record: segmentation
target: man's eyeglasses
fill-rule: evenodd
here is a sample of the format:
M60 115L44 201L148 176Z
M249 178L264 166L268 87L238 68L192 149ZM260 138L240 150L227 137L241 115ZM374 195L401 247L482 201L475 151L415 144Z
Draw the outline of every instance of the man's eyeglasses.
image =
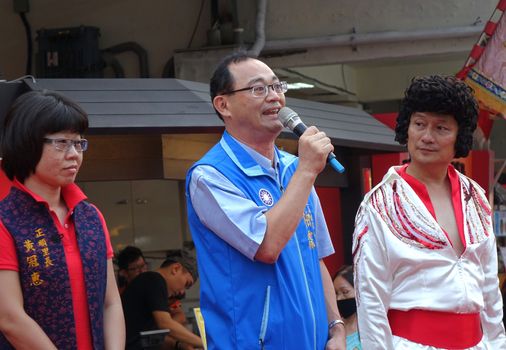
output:
M264 85L257 85L249 87L234 90L222 93L222 95L227 95L243 91L250 91L254 97L260 98L264 98L268 95L270 87L276 94L286 93L288 90L287 81L279 81L281 82L276 82L272 84Z
M88 142L86 139L74 140L67 139L61 138L54 139L48 138L44 138L44 142L48 144L52 144L56 149L61 151L68 152L73 146L76 151L80 153L86 151L88 147Z

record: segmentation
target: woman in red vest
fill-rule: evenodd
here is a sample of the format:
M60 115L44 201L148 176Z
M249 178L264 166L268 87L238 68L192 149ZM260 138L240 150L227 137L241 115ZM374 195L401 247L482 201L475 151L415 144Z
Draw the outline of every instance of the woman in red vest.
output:
M74 182L89 143L81 137L89 125L87 115L76 103L57 93L44 90L29 92L17 98L6 117L3 125L1 143L2 167L12 184L10 192L0 203L0 349L12 348L33 349L123 349L125 338L124 322L121 304L113 272L112 251L108 231L102 215L96 207L86 201L86 197Z

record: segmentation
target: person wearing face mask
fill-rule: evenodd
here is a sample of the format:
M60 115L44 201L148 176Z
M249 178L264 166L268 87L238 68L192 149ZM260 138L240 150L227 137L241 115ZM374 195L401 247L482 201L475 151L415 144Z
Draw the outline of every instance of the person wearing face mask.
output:
M362 350L358 331L355 294L353 275L353 266L344 265L338 270L333 279L333 283L336 295L338 309L344 321L346 334L346 350Z

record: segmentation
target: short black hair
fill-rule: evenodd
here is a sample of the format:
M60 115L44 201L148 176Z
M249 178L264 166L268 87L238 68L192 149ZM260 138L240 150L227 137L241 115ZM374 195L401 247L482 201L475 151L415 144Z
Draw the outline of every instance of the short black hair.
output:
M476 128L479 108L476 100L473 95L473 91L467 84L453 76L431 75L430 76L418 77L413 78L410 85L405 92L404 99L402 100L395 130L395 140L402 145L406 145L408 138L408 130L412 114L416 112L424 112L444 114L453 116L457 122L459 127L455 147L455 158L466 157L471 149L473 142L473 133Z
M210 83L210 89L211 103L215 97L221 94L226 93L233 90L234 80L233 76L230 72L229 67L231 64L235 64L251 59L258 59L250 55L243 51L238 51L224 57L220 62L216 68L211 78ZM223 120L223 118L219 112L215 109L216 112L219 118Z
M333 280L334 282L336 278L340 276L344 278L353 288L354 286L354 280L353 273L354 273L353 269L353 265L343 265L338 270L334 276Z
M118 254L116 259L118 267L121 270L127 270L130 263L137 261L141 256L144 260L144 256L142 252L138 247L132 246L127 246L121 250Z
M2 167L10 181L16 178L24 184L25 179L35 172L35 169L41 158L45 135L63 131L67 131L84 134L88 127L88 117L85 111L74 101L56 92L47 90L37 90L20 95L13 103L6 116L3 125L0 147L2 158Z
M167 255L166 259L162 263L160 266L162 268L167 267L173 264L178 263L182 265L192 276L195 284L199 276L197 262L195 258L191 256L186 252L182 250L176 250Z

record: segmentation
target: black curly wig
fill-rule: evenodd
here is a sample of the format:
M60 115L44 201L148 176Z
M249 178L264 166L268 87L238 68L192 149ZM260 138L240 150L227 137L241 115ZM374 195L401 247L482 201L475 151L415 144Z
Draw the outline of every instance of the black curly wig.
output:
M473 142L473 133L476 128L479 108L477 103L473 95L473 90L466 84L462 81L452 76L431 75L423 77L415 77L405 92L405 96L401 103L399 114L397 120L395 140L402 145L406 145L408 138L408 129L411 115L416 112L427 112L432 113L445 114L453 116L457 122L459 127L455 147L455 158L466 157L471 149Z

